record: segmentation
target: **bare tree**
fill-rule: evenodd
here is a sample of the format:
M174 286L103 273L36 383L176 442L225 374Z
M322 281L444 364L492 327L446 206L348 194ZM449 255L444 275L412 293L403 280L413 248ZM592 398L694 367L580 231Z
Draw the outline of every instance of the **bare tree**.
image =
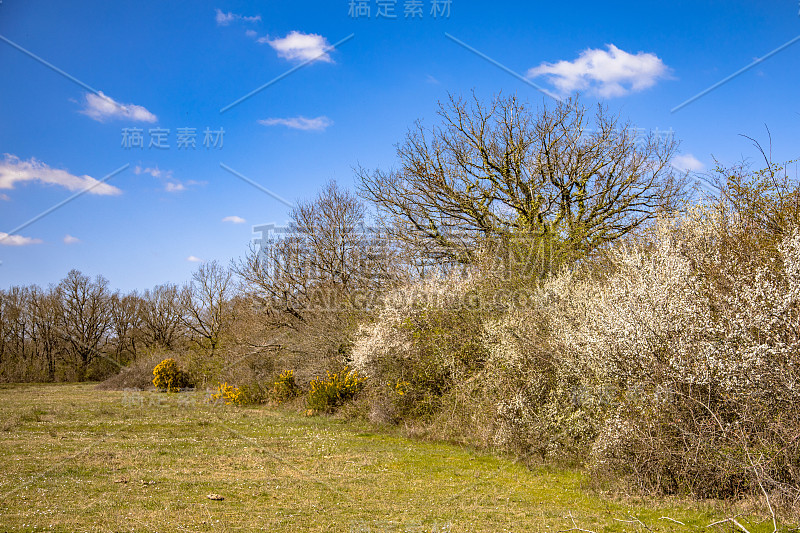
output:
M27 355L26 348L30 342L31 328L27 311L30 301L30 289L25 287L13 286L1 294L0 312L2 319L3 334L1 339L3 346L2 350L5 357L12 357L20 359L25 359Z
M237 272L266 307L277 311L284 319L283 325L293 327L299 322L305 322L304 313L311 311L330 311L356 307L363 303L363 298L380 291L395 281L396 273L393 249L383 235L366 226L365 206L353 193L342 189L334 182L329 182L313 200L301 203L292 211L288 236L275 238L263 243L261 248L252 248L250 254L235 267Z
M561 102L534 115L528 107L513 97L496 97L488 106L475 99L472 105L454 97L440 107L441 125L426 130L419 121L396 151L401 164L398 171L359 170L361 195L377 204L394 229L395 236L416 246L430 258L472 262L478 240L525 236L568 244L587 251L620 237L662 212L676 210L682 197L684 182L670 164L677 147L675 140L651 135L639 140L630 124L621 124L599 105L592 121L576 98Z
M89 364L102 354L101 351L107 339L107 334L111 325L110 296L107 280L101 276L91 279L77 270L71 270L57 288L61 299L62 311L60 328L65 338L68 348L76 363L77 376L80 381L85 378Z
M60 329L62 313L60 296L54 288L44 290L34 285L29 287L12 287L7 291L0 291L0 374L5 379L16 381L55 381L56 361L64 353L64 336Z
M181 320L192 336L201 346L208 347L213 355L219 344L224 331L234 319L232 298L233 294L232 272L215 261L201 264L193 274L192 279L183 289L181 293L181 305L182 309Z
M136 354L136 343L141 324L141 299L135 291L129 294L114 293L111 298L110 307L112 322L112 328L115 339L115 352L118 362L127 354L134 358Z
M4 362L7 358L18 356L24 344L24 330L25 324L23 319L24 299L24 292L18 287L12 287L7 291L0 291L0 363Z
M8 305L5 291L0 289L0 369L5 359L6 350L6 346L8 338L8 333L10 332L8 312Z
M298 204L291 214L288 235L267 239L259 248L253 247L248 255L234 267L243 280L253 303L246 315L254 348L268 350L292 358L291 366L306 377L325 370L329 364L334 365L345 352L357 320L383 290L396 281L393 251L387 240L366 225L365 206L354 194L330 181L315 198Z
M47 291L35 286L31 290L29 308L28 310L32 326L32 338L39 357L45 365L48 381L55 381L56 360L63 355L65 346L64 341L64 335L59 326L61 324L64 311L61 300L61 295L59 291L51 286Z
M145 290L143 294L140 309L141 326L144 344L148 347L160 347L172 350L180 335L181 316L180 299L180 294L177 286L173 284L163 284L155 287L151 290Z
M7 291L0 290L0 366L4 363L7 355L10 355L11 351L12 316L13 311Z

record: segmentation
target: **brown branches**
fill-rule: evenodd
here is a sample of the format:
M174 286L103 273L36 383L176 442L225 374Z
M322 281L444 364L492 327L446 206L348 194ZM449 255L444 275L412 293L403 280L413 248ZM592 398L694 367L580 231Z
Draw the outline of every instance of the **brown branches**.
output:
M684 182L670 164L678 143L651 135L638 143L630 124L621 124L599 107L592 122L575 98L535 114L514 97L499 97L486 106L476 99L471 105L453 97L440 108L441 125L426 130L419 122L397 149L401 167L398 171L359 170L361 194L377 204L394 229L395 236L422 251L427 257L472 262L476 242L482 239L524 235L555 237L587 251L627 234L660 212L675 211L683 195Z

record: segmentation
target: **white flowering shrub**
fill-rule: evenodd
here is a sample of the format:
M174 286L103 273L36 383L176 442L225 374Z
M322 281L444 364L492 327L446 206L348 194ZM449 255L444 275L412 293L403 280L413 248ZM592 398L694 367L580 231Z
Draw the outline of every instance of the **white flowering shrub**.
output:
M586 453L598 429L599 412L607 407L592 394L588 376L582 374L563 342L551 334L554 324L574 322L574 302L586 299L576 295L576 281L569 273L547 282L542 289L513 291L494 280L480 278L431 280L403 288L390 295L373 322L362 326L351 353L353 367L372 378L371 408L374 418L384 421L424 422L437 436L505 449L526 457L539 458L577 458Z
M439 411L444 396L452 389L454 384L465 380L484 364L485 354L480 339L480 314L474 301L473 286L471 280L446 279L427 281L396 290L386 298L382 309L371 323L363 326L356 339L351 354L352 364L356 370L370 377L377 390L373 388L374 418L397 421L401 418L428 419Z
M626 477L645 490L667 493L688 493L700 496L726 497L759 490L759 483L794 497L800 484L800 455L798 451L800 394L798 308L798 267L800 263L800 239L795 233L773 248L748 248L754 243L733 239L737 228L724 227L712 214L700 212L678 221L662 222L646 239L614 251L616 271L590 304L585 320L574 332L570 342L606 386L612 386L613 406L592 449L590 468L597 476Z
M483 379L497 384L498 395L494 404L494 427L493 444L523 456L541 460L579 460L589 449L597 433L607 407L603 397L598 396L597 378L569 341L576 323L583 315L585 305L591 297L593 286L582 281L569 271L552 278L534 291L525 308L512 309L499 319L486 323L484 327L484 341L490 354Z
M775 503L798 502L800 487L800 233L762 235L719 210L697 208L679 219L667 220L544 282L532 282L523 306L510 304L516 297L499 281L474 278L430 281L396 290L370 324L363 326L352 352L353 365L383 387L373 397L382 419L412 423L422 421L439 436L505 449L530 458L584 460L596 480L625 480L642 491L708 497L729 497L767 490Z

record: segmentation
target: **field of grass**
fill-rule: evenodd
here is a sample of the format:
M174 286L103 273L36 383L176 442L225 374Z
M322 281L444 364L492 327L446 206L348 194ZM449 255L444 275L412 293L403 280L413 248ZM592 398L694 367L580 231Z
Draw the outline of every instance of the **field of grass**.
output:
M17 385L0 387L0 531L218 531L470 532L587 530L606 531L722 531L718 526L708 530L704 526L724 516L709 505L623 501L602 497L584 488L581 474L575 471L532 470L507 459L446 444L414 441L366 425L266 408L249 409L207 404L202 393L107 392L95 390L92 385ZM771 524L749 524L750 531L771 531ZM208 499L216 493L224 500Z

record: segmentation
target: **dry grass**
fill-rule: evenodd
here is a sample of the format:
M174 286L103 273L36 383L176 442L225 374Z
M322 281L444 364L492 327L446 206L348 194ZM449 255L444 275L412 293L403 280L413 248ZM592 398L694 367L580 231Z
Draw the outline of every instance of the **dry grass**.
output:
M723 516L706 506L607 500L585 489L578 471L532 471L509 460L445 444L414 441L371 427L324 417L307 418L288 411L213 406L204 402L204 393L109 392L96 390L93 385L16 385L0 386L0 530L5 531L373 531L419 532L436 531L557 531L577 527L598 531L646 531L632 516L654 531L695 531ZM223 501L208 500L209 493L222 495ZM663 515L685 523L686 527L664 519Z

